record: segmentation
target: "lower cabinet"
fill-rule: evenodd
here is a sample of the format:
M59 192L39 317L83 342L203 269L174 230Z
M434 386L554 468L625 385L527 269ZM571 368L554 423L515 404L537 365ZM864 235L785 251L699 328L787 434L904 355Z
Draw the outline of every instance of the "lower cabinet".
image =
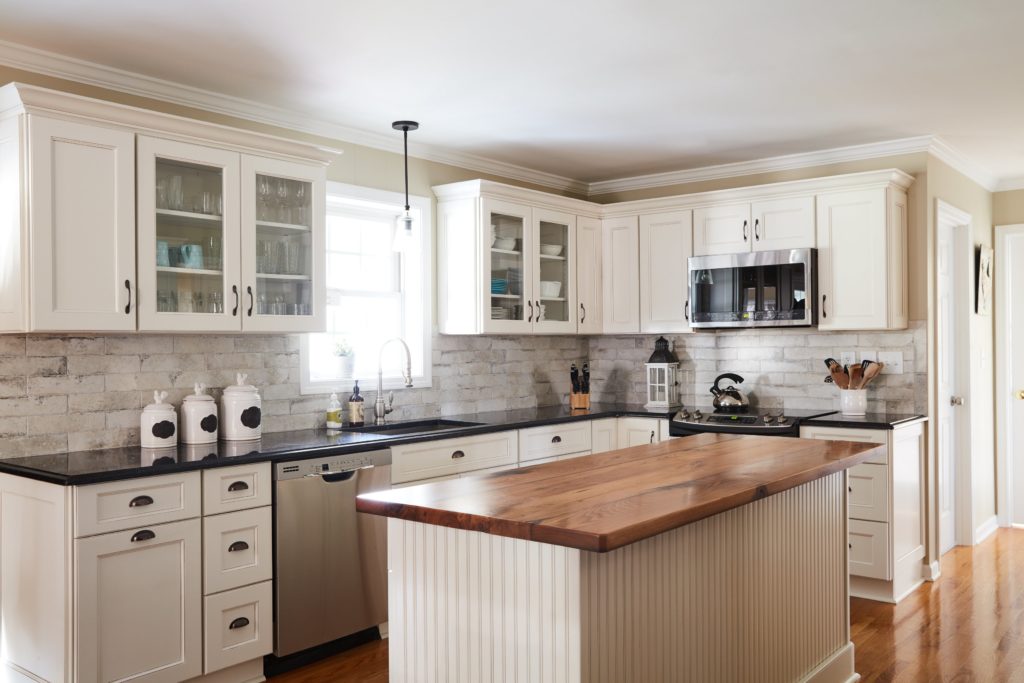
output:
M272 581L268 581L208 596L204 600L204 628L205 636L204 659L204 672L209 673L255 659L271 652L273 645L273 596Z
M591 453L599 453L614 450L618 447L617 435L619 418L605 418L591 421Z
M659 418L633 417L619 417L617 427L617 448L626 448L634 446L659 443L661 439L661 423L667 421Z
M518 433L514 430L390 447L392 460L392 484L417 483L473 472L510 465L514 466L518 459Z

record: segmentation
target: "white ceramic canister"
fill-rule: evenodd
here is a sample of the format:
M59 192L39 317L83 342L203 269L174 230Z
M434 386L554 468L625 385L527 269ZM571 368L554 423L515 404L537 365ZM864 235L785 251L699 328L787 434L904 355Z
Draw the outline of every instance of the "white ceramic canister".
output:
M140 420L140 430L141 444L143 448L164 448L176 446L178 441L177 415L173 405L164 402L168 392L156 390L154 394L154 402L143 409Z
M221 414L222 438L226 440L252 440L261 438L261 399L256 387L245 383L247 375L240 373L236 377L236 384L225 388L221 403Z
M186 396L183 401L181 411L181 439L184 444L198 444L213 443L217 441L219 421L217 405L213 398L205 392L206 385L198 383L194 385L194 394Z
M866 414L867 402L867 389L849 390L840 389L840 410L843 415L856 416L861 416Z

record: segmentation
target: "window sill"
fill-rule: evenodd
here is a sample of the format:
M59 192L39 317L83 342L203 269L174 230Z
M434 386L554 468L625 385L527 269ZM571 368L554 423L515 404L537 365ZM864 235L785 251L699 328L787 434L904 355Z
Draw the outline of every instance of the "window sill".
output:
M338 393L340 399L347 399L353 388L355 381L359 382L361 395L365 396L376 392L377 376L324 381L300 381L300 395L316 395ZM406 387L404 380L400 377L384 377L383 382L384 391L411 389L424 389L432 387L432 377L413 377L412 387Z

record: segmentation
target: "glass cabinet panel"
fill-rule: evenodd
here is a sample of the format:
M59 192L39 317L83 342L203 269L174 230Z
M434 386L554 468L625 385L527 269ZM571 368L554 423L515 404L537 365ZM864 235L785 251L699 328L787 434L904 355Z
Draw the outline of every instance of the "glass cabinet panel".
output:
M526 217L491 211L488 214L490 229L490 303L489 318L493 321L528 321L534 319L533 302L529 301L524 279L525 259L524 251L527 247L526 232L529 228Z
M313 182L306 180L298 180L259 173L255 175L256 218L255 225L256 269L255 316L311 316L313 312L312 289L313 278L312 209Z
M570 232L569 225L539 220L538 259L538 285L536 298L540 301L537 322L565 322L570 320L570 315L574 313L568 300L571 276L569 267L570 261Z

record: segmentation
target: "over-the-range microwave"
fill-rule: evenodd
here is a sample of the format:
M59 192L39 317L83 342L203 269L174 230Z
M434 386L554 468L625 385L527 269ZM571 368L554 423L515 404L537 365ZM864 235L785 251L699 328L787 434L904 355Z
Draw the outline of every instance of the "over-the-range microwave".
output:
M690 293L690 323L693 328L766 327L811 326L817 323L816 300L817 254L816 249L798 249L690 257L688 261Z

